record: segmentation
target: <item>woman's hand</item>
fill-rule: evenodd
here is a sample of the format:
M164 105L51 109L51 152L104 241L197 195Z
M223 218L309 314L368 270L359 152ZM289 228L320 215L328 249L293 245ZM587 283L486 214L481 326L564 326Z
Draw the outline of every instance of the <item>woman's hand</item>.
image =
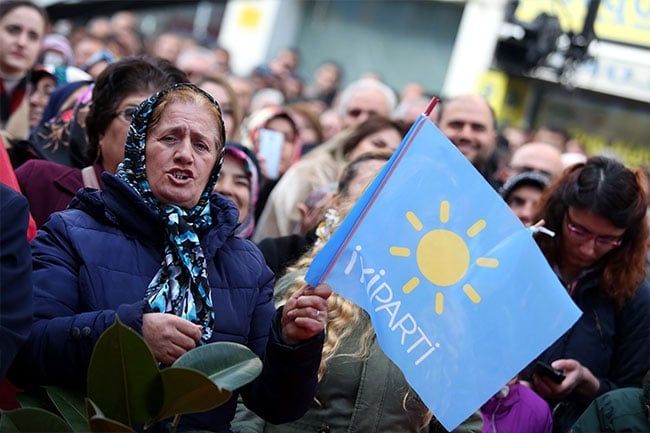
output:
M326 284L320 284L315 287L304 285L288 299L284 306L281 322L282 326L282 336L284 341L289 344L297 344L312 337L321 333L324 329L326 324L328 312L328 305L327 300L333 291L330 286Z
M328 192L324 197L311 207L304 203L298 203L297 208L301 215L300 228L300 234L304 235L317 226L323 219L325 215L325 211L329 208L335 207L335 202L336 192Z
M557 359L550 365L554 368L563 371L565 375L565 379L559 384L554 382L550 379L536 374L533 375L533 380L536 392L544 398L551 400L559 400L574 392L582 396L589 398L595 397L600 386L600 382L589 369L573 359Z
M179 317L173 314L159 313L144 313L143 318L142 332L143 337L153 353L156 360L166 365L170 365L183 354L194 348L201 337L201 326Z

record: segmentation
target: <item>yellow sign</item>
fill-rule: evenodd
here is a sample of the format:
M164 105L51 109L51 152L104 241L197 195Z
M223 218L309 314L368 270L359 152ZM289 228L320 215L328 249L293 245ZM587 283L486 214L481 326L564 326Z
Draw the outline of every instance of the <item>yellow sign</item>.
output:
M502 72L494 70L487 70L479 79L477 87L477 93L484 97L495 111L495 115L497 119L501 119L502 115L501 110L505 102L508 85L508 76Z
M511 77L500 71L492 70L488 70L479 78L477 86L477 93L485 98L494 110L496 118L499 124L504 125L517 126L521 125L524 119L525 112L525 108L529 102L529 88L525 81L515 77Z
M238 22L240 26L245 28L254 29L258 27L260 22L261 15L261 11L258 7L250 6L242 7L239 13L239 17Z
M637 45L650 48L650 0L601 0L594 25L594 30L598 39L608 40ZM517 9L515 18L525 22L531 22L539 14L543 12L557 16L564 31L570 31L577 33L582 31L590 0L521 0Z

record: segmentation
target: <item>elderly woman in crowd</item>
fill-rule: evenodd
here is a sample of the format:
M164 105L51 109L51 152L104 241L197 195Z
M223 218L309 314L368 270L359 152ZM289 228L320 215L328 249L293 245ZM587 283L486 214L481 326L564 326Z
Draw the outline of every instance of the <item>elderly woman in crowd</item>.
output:
M231 201L213 192L223 161L225 134L220 108L212 97L194 85L185 83L164 89L142 103L133 116L125 147L124 158L115 175L103 172L104 190L81 190L68 210L53 214L33 241L34 319L31 336L16 359L10 376L19 384L58 384L83 387L90 358L96 340L117 318L143 336L159 364L168 365L199 344L223 340L245 344L264 360L262 375L241 390L244 402L256 413L276 424L300 417L309 407L315 391L330 289L327 285L305 286L296 292L282 309L275 310L272 300L273 277L258 249L249 241L235 236L239 213ZM234 392L231 401L208 412L183 416L179 429L228 432L238 393Z

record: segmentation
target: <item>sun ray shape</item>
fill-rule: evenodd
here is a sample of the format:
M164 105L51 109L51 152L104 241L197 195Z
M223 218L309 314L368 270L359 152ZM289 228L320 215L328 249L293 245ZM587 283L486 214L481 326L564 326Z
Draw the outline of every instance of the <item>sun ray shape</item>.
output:
M487 226L487 222L483 219L480 219L474 223L466 232L469 237L472 238L478 234Z
M449 201L445 200L443 200L440 204L440 221L443 223L447 223L449 220L450 209L450 205Z
M464 284L463 286L463 290L464 292L470 300L474 303L478 303L481 301L481 297L477 291L469 284Z
M403 257L409 257L411 254L411 250L407 247L392 246L389 250L390 254L394 256Z
M409 222L416 231L420 231L423 229L423 225L419 218L418 218L414 212L410 211L406 212L406 217Z
M436 314L440 315L443 313L444 299L444 294L441 292L437 292L435 298L435 310Z
M404 246L389 246L389 252L392 256L408 258L415 257L421 276L411 275L402 287L403 294L408 294L421 289L424 278L436 287L462 289L465 295L472 303L477 304L483 300L480 294L468 281L461 282L471 265L472 260L467 239L477 237L487 226L487 221L483 219L478 219L464 232L468 238L463 239L462 232L458 233L452 229L440 227L428 231L421 236L416 248ZM415 231L421 232L425 229L422 221L414 211L410 210L405 212L405 218ZM441 200L439 207L439 219L441 224L449 223L451 216L451 205L449 201ZM434 301L434 310L436 315L442 315L445 309L445 293L441 290L435 290ZM477 266L487 268L497 268L500 264L498 259L489 257L478 257L473 260Z
M498 267L499 263L499 260L494 258L480 257L476 259L476 262L477 266L490 268L494 268Z
M406 282L402 288L402 289L405 294L409 294L412 291L420 284L420 280L419 278L414 276L407 283Z

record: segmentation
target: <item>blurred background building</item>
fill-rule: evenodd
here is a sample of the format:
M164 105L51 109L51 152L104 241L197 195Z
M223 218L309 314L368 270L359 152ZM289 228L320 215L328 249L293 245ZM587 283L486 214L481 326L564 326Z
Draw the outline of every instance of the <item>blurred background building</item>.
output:
M334 61L344 68L343 85L369 73L377 75L398 92L408 83L419 82L430 95L448 96L468 92L478 92L487 97L495 109L500 127L513 127L528 130L550 125L565 130L584 145L589 153L610 153L636 166L650 162L650 2L646 0L309 0L223 0L145 1L41 0L62 33L99 16L109 16L118 10L131 10L138 16L138 30L146 41L167 30L191 37L208 47L222 46L231 53L230 65L235 74L246 76L258 65L267 64L282 48L293 47L301 54L298 74L309 78L323 61Z

